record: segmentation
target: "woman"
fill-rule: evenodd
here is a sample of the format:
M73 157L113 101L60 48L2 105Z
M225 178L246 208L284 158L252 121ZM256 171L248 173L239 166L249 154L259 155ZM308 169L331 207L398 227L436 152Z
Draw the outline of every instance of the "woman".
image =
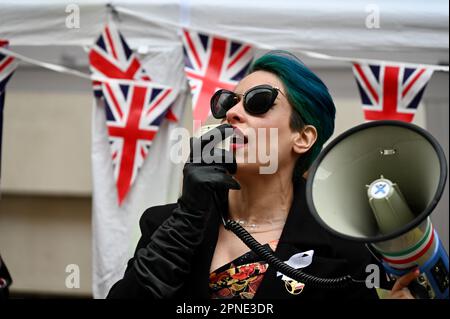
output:
M374 262L364 246L333 237L322 229L310 215L306 204L304 175L334 130L335 107L326 87L319 78L294 56L285 52L275 51L262 56L253 64L249 73L237 86L234 91L220 90L211 99L211 109L213 116L232 126L234 135L231 147L237 162L223 163L229 154L224 150L210 154L215 161L208 161L193 152L184 169L183 190L178 203L148 209L143 215L140 222L142 234L134 256L129 262L124 277L111 288L108 298L287 298L294 297L306 299L329 298L377 298L376 291L363 285L345 289L317 289L283 276L249 250L246 245L231 232L226 230L221 222L221 216L237 221L262 244L270 247L281 260L286 261L294 256L297 260L296 266L304 269L305 273L325 278L330 278L348 275L364 280L366 266ZM266 138L267 146L273 151L275 146L278 154L276 171L271 174L260 174L261 162L252 163L248 160L250 147L247 142L251 132L256 132L256 148L261 147L262 134L269 135L270 128L277 128L278 138L275 144ZM413 272L398 281L391 292L391 298L410 298L409 292L403 289L418 275ZM200 139L193 139L190 148L203 147L205 142Z

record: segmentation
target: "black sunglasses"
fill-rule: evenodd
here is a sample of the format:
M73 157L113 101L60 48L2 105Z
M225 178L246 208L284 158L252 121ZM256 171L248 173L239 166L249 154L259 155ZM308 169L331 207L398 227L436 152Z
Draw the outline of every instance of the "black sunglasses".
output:
M218 90L212 97L210 103L212 115L217 119L225 118L226 112L234 106L243 98L243 105L246 112L253 115L258 115L266 113L274 104L274 103L279 91L284 95L279 88L268 85L259 85L250 89L242 95L225 89Z

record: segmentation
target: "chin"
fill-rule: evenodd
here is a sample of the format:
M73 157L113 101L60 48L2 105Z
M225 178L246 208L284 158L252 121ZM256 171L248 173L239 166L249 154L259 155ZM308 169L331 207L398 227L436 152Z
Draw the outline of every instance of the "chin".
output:
M245 176L253 176L258 175L260 174L260 170L261 164L257 163L249 163L241 162L237 161L237 170L235 176L237 179L240 176L244 177Z

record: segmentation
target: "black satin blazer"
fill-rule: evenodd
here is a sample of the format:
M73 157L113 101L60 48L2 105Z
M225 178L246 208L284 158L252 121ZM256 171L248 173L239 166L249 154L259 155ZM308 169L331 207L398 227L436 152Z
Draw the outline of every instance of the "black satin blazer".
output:
M302 179L294 184L294 199L278 244L275 253L282 260L287 261L292 255L314 249L312 264L302 270L306 273L324 278L334 278L349 274L358 279L365 279L369 273L365 271L367 265L377 263L364 245L337 238L326 231L319 225L310 213L306 204L305 189L306 181ZM253 299L288 299L292 298L307 299L365 299L378 298L375 289L368 289L364 285L343 289L316 289L306 285L301 293L297 295L290 294L280 276L276 276L276 270L270 265ZM176 296L178 298L209 299L209 280L210 266L218 237L218 231L221 220L218 214L213 214L205 231L204 239L196 253L192 265L192 270L183 287ZM138 243L136 251L149 243L152 234L171 214L177 204L168 204L147 209L141 217L140 224L142 235ZM133 266L134 258L129 261L124 277L111 288L108 298L152 298L148 291L140 285L136 277Z
M7 299L8 299L9 293L8 287L12 284L12 280L7 268L2 259L0 255L0 301Z

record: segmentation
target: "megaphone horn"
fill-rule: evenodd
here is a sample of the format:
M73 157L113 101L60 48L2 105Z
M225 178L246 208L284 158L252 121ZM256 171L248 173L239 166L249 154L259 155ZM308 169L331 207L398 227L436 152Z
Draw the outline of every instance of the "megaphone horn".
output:
M343 133L329 144L318 157L309 171L306 189L308 206L316 219L325 229L338 236L354 241L369 243L371 248L381 256L382 264L388 273L399 277L417 266L422 273L418 280L429 298L449 298L449 270L448 255L430 221L429 216L437 204L444 190L447 173L447 167L444 153L438 142L428 132L413 124L395 121L374 121L357 126Z

